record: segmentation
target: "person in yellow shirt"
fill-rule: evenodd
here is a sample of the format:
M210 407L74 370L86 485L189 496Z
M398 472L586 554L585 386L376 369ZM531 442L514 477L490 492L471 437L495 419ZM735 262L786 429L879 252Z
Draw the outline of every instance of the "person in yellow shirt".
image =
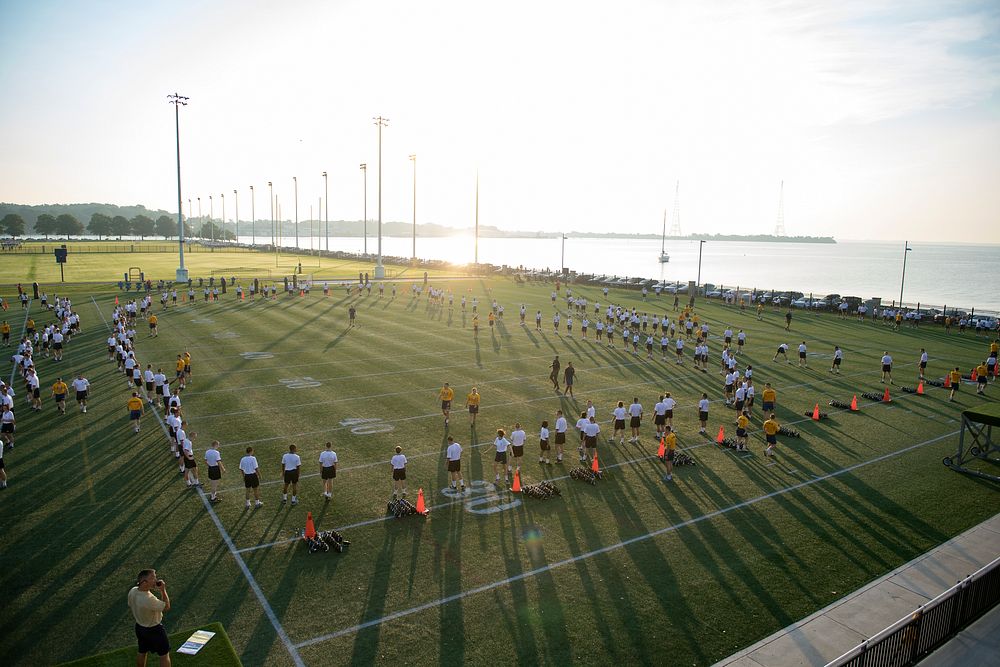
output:
M776 404L776 391L771 387L770 383L766 383L762 395L762 409L766 415L774 411Z
M774 456L774 449L777 443L776 436L780 428L780 425L776 419L775 414L771 413L768 419L763 423L763 428L767 445L765 449L765 456Z
M441 408L444 418L444 425L448 427L452 401L454 398L454 391L447 382L446 382L439 392L439 398L441 402Z
M157 325L158 319L155 314L151 314L148 319L149 327L149 337L157 337L158 335Z
M747 437L747 427L749 423L749 419L748 412L745 410L740 413L737 419L736 440L736 447L737 451L746 451Z
M185 363L182 355L178 353L175 365L176 380L178 383L178 390L181 390L185 388Z
M2 335L2 342L3 346L9 346L11 328L8 322L5 319L0 325L0 335Z
M68 392L68 385L59 377L52 387L52 394L55 400L58 409L61 414L65 414L65 406L66 396Z
M28 336L32 336L35 332L35 322L32 318L28 318L26 322L25 331Z
M757 319L758 321L762 321L763 314L764 308L763 303L758 303L757 306L756 311Z
M478 337L479 320L478 315L474 315L472 322L473 326L474 337Z
M186 384L190 384L192 380L192 358L189 352L185 351L183 354L184 368L185 380Z
M961 372L957 366L954 370L949 373L949 377L951 386L951 390L949 396L949 401L954 401L954 397L959 388L961 381Z
M488 315L488 323L491 330L492 331L495 324L495 316L493 312L491 311Z
M470 392L467 396L466 405L468 409L470 417L470 423L474 425L475 424L480 405L481 397L476 387L472 387Z
M985 361L982 361L976 368L978 386L977 384L977 394L981 395L985 395L985 390L989 377L989 370Z
M134 424L134 431L137 435L140 430L140 419L143 413L143 409L144 407L142 399L138 397L138 392L133 392L131 397L126 404L130 414L130 419Z
M663 479L666 481L672 481L673 462L676 454L677 440L676 434L672 430L671 426L665 426L665 431L663 437L665 452L666 474Z
M997 357L1000 352L1000 341L994 340L990 345L990 356ZM6 322L3 323L6 324Z

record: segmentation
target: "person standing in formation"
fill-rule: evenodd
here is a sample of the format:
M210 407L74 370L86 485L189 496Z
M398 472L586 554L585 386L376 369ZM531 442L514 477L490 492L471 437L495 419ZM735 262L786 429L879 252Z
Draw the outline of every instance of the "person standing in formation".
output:
M222 461L222 456L219 450L219 440L213 440L205 453L205 459L208 470L208 477L210 481L210 502L214 503L219 501L218 493L218 489L222 476L225 471L225 467Z
M255 500L255 508L260 508L263 504L260 498L260 480L259 465L252 447L248 446L245 451L245 456L241 458L239 465L240 470L243 475L245 488L245 506L248 510L251 506L251 493Z
M447 439L448 444L446 449L447 469L450 479L450 486L453 491L457 489L464 494L465 488L464 481L461 470L461 466L462 446L449 435Z
M299 481L301 465L301 458L297 453L296 445L292 444L289 447L289 451L283 454L281 461L283 473L282 505L287 501L287 493L290 485L292 494L291 504L295 506L298 502L297 493L297 486Z
M328 441L325 444L325 448L320 454L319 460L321 477L324 490L322 494L327 501L332 500L332 483L336 476L338 460L337 454L332 449L332 443Z

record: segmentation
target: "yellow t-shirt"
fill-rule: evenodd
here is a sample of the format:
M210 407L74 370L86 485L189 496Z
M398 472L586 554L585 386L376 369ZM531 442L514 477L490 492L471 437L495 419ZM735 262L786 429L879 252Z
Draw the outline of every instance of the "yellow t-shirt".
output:
M157 321L157 317L154 313L154 315L150 315L149 320L149 324L152 325L156 325L158 320Z
M62 382L55 382L52 387L52 391L55 395L68 393L68 387L66 383Z
M664 441L666 450L669 451L675 450L677 445L677 438L675 433L671 432L664 436Z
M746 428L750 420L745 416L741 414L738 418L737 423L738 427L744 429Z
M951 371L950 374L951 383L956 384L961 382L961 373L958 371Z
M439 393L440 400L445 401L449 401L453 400L454 396L454 391L449 387L445 388L442 388Z
M137 397L132 397L127 401L127 406L130 411L141 411L143 407L143 402L141 398Z
M10 326L8 323L4 322L0 327L0 333L9 334L11 330Z
M26 323L26 328L29 329L34 329L35 325L35 323L33 319L29 318Z
M185 365L189 366L191 363L191 356L189 353L185 352L183 356L183 360Z
M994 342L990 344L990 351L993 352L1000 352L1000 344L994 341Z
M763 423L763 427L765 434L770 435L776 435L780 427L777 421L769 419Z
M137 587L133 587L128 594L128 605L138 625L145 627L155 627L161 623L164 609L167 604L148 591L140 591Z
M977 377L988 377L988 369L985 364L981 364L976 367Z
M467 404L477 406L480 404L481 396L479 393L469 393L467 396Z
M772 389L765 389L762 394L762 400L765 402L772 403L776 401L776 391Z
M185 363L183 359L179 358L178 359L176 363L176 371L180 372L184 370L184 367Z

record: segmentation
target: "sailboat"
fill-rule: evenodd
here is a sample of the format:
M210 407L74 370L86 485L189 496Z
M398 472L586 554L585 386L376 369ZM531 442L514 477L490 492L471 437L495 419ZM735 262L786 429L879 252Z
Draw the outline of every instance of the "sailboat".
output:
M661 243L661 252L659 256L659 263L668 263L670 258L668 253L665 250L666 227L666 223L667 215L666 209L664 209L663 226L663 233Z

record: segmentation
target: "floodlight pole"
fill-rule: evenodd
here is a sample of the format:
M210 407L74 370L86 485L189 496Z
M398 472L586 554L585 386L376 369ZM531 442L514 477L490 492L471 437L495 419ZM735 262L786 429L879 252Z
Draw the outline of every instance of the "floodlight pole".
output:
M382 159L382 128L388 125L389 119L379 116L373 118L374 123L378 128L378 251L377 262L374 271L374 275L376 279L383 279L385 275L385 271L382 261Z
M222 226L222 236L224 240L224 236L225 214L224 193L221 193L220 196L222 203L222 216L221 220ZM213 236L213 243L215 240L215 228L214 224L212 228Z
M178 219L179 265L175 274L175 280L180 284L188 281L188 272L184 265L184 223L182 209L181 170L179 134L179 106L188 104L189 97L181 96L176 93L168 96L168 101L175 106L175 123L177 166ZM191 204L189 198L189 218Z
M274 204L273 185L270 181L267 183L269 190L270 208L271 226L271 230L272 246L276 247L275 238L275 227Z
M902 308L903 302L903 291L905 280L905 273L907 253L913 250L908 245L908 241L904 241L904 248L901 283L899 303L899 307Z
M328 200L328 175L326 171L322 173L324 180L324 195L325 209L324 218L325 250L329 253L329 239Z
M700 282L701 267L702 257L702 250L705 240L699 240L699 253L698 270L696 286L696 290L700 287L701 283Z
M252 246L255 246L255 200L254 185L249 186L251 194L251 218Z
M561 234L562 243L561 245L562 249L561 254L561 272L565 273L565 241L567 238L567 234Z
M360 163L360 169L363 174L363 223L364 237L363 254L367 256L367 163Z
M416 154L411 154L409 157L413 164L413 223L412 246L412 259L416 261L416 158Z
M215 239L214 220L214 206L213 195L209 195L210 209L210 228L211 236L213 243Z
M295 226L295 246L298 251L299 247L298 211L298 209L297 176L293 176L294 192L294 204Z
M476 178L475 203L475 220L474 243L474 265L478 267L478 244L479 222L479 173L477 169Z
M235 203L235 215L236 237L236 243L239 244L239 225L238 202L238 192L235 188L233 191Z

